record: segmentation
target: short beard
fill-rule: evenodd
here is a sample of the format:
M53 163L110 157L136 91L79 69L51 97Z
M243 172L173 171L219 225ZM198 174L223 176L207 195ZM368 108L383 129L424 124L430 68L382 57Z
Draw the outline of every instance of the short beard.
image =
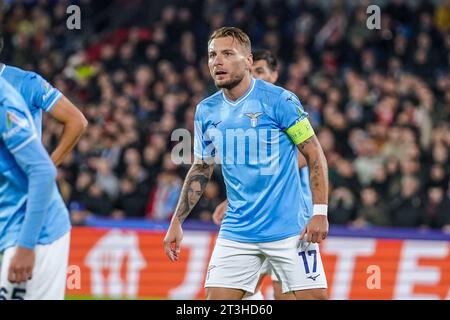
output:
M235 87L243 80L244 76L243 76L239 78L237 78L231 79L231 80L225 83L219 84L216 82L215 84L218 88L223 89L231 90L232 89Z

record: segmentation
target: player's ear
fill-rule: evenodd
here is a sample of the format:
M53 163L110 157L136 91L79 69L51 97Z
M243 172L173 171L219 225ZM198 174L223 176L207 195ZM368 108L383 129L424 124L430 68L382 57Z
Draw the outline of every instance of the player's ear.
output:
M272 83L276 83L278 79L279 75L278 71L276 70L272 72L271 77Z
M253 64L253 57L252 53L248 53L246 58L247 62L248 69L251 71Z

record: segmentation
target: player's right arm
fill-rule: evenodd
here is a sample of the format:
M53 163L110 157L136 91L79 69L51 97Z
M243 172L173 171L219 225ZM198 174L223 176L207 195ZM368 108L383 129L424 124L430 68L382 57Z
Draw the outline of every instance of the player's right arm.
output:
M210 179L213 171L214 165L197 158L196 157L194 163L191 167L185 179L177 206L164 240L164 246L165 252L171 261L178 261L180 250L180 245L183 237L182 224L200 199L206 187L207 183ZM199 181L200 190L192 191L192 181Z
M178 261L180 250L180 245L183 237L182 224L188 216L201 197L212 174L214 166L214 160L215 152L212 143L207 136L200 105L196 109L194 125L194 162L187 174L185 179L177 206L164 240L164 249L166 254L171 261Z
M214 212L212 217L213 221L216 225L221 225L222 222L224 218L228 203L228 201L226 198L224 201L217 206Z
M13 283L18 283L27 280L31 278L34 265L34 248L37 243L39 235L42 229L46 213L51 200L51 196L56 178L56 170L42 144L38 138L32 119L25 107L21 109L8 105L10 100L3 100L4 105L0 111L0 138L26 176L28 181L27 202L25 215L19 235L16 251L11 261L8 272L8 280Z

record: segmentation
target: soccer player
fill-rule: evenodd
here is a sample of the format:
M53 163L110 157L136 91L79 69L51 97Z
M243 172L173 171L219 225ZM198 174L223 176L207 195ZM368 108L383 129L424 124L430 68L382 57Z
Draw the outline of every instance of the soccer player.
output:
M211 35L208 44L208 65L216 86L222 90L201 101L197 107L195 119L194 163L189 171L174 215L164 240L165 253L171 261L178 261L183 234L182 224L193 208L186 201L189 182L198 176L211 177L215 158L221 161L223 174L227 190L228 206L209 265L205 285L207 299L242 299L246 292L254 293L264 261L268 259L276 276L281 281L283 293L292 292L297 299L327 299L327 285L319 250L319 243L326 238L328 231L327 208L328 193L327 164L322 150L300 102L294 94L282 88L251 77L251 68L253 64L250 40L246 34L237 28L224 27L217 30ZM306 158L310 171L310 179L314 205L312 217L307 221L308 214L300 187L300 179L297 161L297 148ZM202 191L207 186L203 182Z
M52 86L38 74L7 65L0 62L0 76L10 83L21 95L25 101L31 114L38 133L38 137L41 138L42 130L42 111L49 112L51 116L64 125L64 129L57 146L50 156L56 166L60 165L64 159L71 151L87 126L87 121L83 114L58 90ZM3 46L3 41L0 33L0 53L2 52Z
M19 93L4 79L0 77L0 241L0 299L63 299L65 291L70 237L70 224L68 212L57 188L55 167L42 144L27 105Z
M278 63L276 57L268 50L261 49L253 51L253 59L252 74L256 79L260 79L274 84L278 79L278 72L277 67ZM282 292L281 284L271 270L271 269L267 259L263 266L260 279L257 286L256 293L253 295L246 295L243 299L252 300L261 299L262 295L260 288L265 275L267 274L272 276L274 293L275 300L292 300L296 298L292 293L284 294ZM307 212L312 215L312 197L309 182L309 174L307 164L305 158L299 153L298 160L298 164L300 172L301 188L302 194L307 206ZM224 200L221 204L219 204L213 214L213 220L216 224L220 225L227 209L228 201Z

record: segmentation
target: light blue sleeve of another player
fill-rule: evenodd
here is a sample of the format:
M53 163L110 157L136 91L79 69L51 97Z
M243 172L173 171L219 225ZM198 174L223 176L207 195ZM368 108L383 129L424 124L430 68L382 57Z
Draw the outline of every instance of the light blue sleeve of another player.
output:
M280 96L277 106L275 110L275 117L278 124L282 130L286 130L290 128L297 123L308 117L308 113L304 109L300 101L297 96L293 93L287 90L285 90Z
M204 122L202 118L201 111L201 105L199 105L196 110L194 124L194 156L199 159L204 160L208 160L215 157L215 149L204 128L205 128Z
M30 92L26 92L29 100L31 97L31 102L33 106L40 108L49 113L58 100L61 98L62 94L59 90L55 88L43 78L39 75L31 71L25 78L25 88Z
M0 108L0 136L5 145L14 157L16 162L25 173L28 179L28 193L25 217L23 222L18 241L18 245L26 248L33 249L37 242L41 231L51 198L56 176L56 170L48 154L37 136L30 114L25 109L25 107L18 107L10 106L10 100L4 99L3 104Z

